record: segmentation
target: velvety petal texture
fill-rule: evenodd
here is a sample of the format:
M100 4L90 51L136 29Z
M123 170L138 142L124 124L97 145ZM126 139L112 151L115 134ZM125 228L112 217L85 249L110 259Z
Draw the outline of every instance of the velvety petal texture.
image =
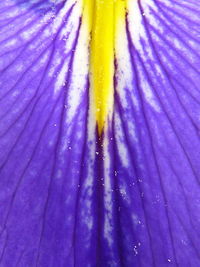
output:
M108 109L104 124L99 132L93 103L91 81L91 43L92 35L86 19L87 0L0 0L0 267L163 267L167 266L200 267L200 130L200 6L197 0L126 0L126 16L118 21L114 49L114 80L112 109Z

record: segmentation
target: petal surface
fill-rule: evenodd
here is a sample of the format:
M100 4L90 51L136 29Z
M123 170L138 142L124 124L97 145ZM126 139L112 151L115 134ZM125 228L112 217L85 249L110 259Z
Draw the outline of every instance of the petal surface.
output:
M52 1L34 0L36 1L8 0L0 2L0 181L0 266L19 267L35 266L46 267L97 266L128 267L167 266L196 267L200 266L199 244L200 230L200 190L199 186L200 172L199 158L200 154L199 129L200 111L199 105L200 63L200 7L196 1L132 0L126 1L126 17L117 21L117 34L114 40L114 76L112 98L113 96L112 112L104 116L105 124L103 131L99 133L93 108L90 66L91 44L92 35L88 26L84 21L85 1L66 0Z

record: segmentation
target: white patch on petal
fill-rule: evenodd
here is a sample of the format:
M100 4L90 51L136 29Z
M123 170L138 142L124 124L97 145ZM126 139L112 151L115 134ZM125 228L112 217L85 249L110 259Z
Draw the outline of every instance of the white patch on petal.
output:
M145 99L150 105L154 110L154 111L158 112L162 111L160 109L160 107L156 101L154 95L152 91L152 88L145 79L142 79L142 89Z
M113 115L115 116L114 121L115 119L115 135L117 146L118 152L120 156L121 161L123 166L127 168L131 165L130 164L128 153L127 144L124 139L123 131L121 123L121 121L118 114Z
M78 44L77 44L75 53L73 61L73 69L67 71L72 71L72 74L70 82L69 96L69 100L67 104L69 108L66 120L67 120L68 123L73 120L75 113L76 115L77 108L81 103L81 99L83 94L85 91L87 86L88 64L89 59L88 56L89 35L87 27L83 24L82 23L80 30L78 40ZM81 12L81 5L78 7L80 8L79 12Z
M105 212L104 231L104 236L107 240L110 247L111 246L113 242L112 232L113 230L112 223L112 215L113 217L112 211L113 207L112 192L111 179L112 175L111 170L111 162L109 150L109 143L110 143L107 136L106 136L103 143L104 153L103 152L104 162L104 181L102 181L104 188L104 198Z

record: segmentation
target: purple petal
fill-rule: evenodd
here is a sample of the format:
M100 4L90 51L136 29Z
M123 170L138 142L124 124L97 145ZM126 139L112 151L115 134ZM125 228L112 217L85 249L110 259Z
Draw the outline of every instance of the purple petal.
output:
M162 266L200 266L199 244L200 228L200 191L199 187L200 169L199 158L200 154L199 131L200 111L199 107L200 61L200 8L196 1L174 1L154 0L129 2L125 33L116 49L115 101L113 116L100 138L97 132L95 122L89 108L88 53L88 36L84 36L81 15L81 3L72 1L36 1L9 0L0 2L0 176L0 266L12 267L43 266L118 266Z

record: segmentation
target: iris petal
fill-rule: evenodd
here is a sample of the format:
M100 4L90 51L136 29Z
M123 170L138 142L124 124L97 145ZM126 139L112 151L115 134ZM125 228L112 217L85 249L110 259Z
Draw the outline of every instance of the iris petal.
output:
M200 154L199 129L200 39L199 35L200 17L200 9L195 1L165 0L126 1L127 18L117 21L118 35L115 39L114 52L115 56L114 95L114 104L112 113L105 117L106 122L102 133L98 131L91 101L90 44L90 33L82 15L85 1L41 1L8 0L0 2L0 177L0 266L7 266L132 266L199 266L199 206L200 198L199 189L200 167L198 158Z

